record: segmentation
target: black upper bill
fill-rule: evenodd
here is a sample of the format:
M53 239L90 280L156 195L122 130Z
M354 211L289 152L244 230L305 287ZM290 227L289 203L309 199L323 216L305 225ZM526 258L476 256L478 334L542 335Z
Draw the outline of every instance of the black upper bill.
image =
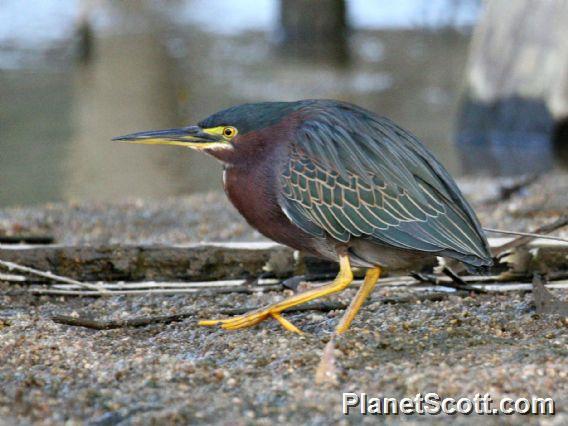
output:
M205 132L198 126L189 126L189 127L140 132L130 134L116 137L111 140L116 141L135 141L142 142L145 140L156 140L183 142L214 142L218 140L216 136Z

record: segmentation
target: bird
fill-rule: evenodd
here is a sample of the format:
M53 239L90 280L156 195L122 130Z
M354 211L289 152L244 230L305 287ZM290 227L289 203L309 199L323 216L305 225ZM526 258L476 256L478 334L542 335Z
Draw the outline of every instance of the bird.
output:
M389 119L347 102L324 99L308 99L290 102L264 102L240 104L217 112L195 125L177 128L134 133L112 139L131 143L181 146L204 152L223 163L223 185L229 200L250 225L266 237L296 250L339 263L339 271L333 282L294 295L286 299L235 317L199 321L200 325L233 330L250 327L270 318L277 320L285 329L298 333L303 332L282 315L285 309L345 290L354 281L352 267L366 268L364 281L335 328L337 335L346 332L385 269L410 268L417 260L441 257L456 259L470 268L486 268L493 263L487 240L477 217L448 172L418 138Z

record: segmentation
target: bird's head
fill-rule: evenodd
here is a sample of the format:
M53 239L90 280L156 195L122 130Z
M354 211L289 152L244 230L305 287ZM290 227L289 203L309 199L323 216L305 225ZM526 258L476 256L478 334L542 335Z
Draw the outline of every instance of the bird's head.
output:
M144 131L114 138L113 140L139 144L180 146L206 152L223 161L230 162L235 159L258 152L270 139L270 131L263 137L259 137L259 132L265 129L270 129L283 122L284 118L294 110L294 103L282 102L266 102L264 103L244 104L235 106L218 112L201 121L197 125L161 130Z

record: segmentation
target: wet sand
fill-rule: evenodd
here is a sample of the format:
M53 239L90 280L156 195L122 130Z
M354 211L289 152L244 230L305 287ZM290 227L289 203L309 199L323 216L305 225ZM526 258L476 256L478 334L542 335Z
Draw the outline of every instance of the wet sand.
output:
M0 424L58 423L123 424L189 423L208 424L315 424L375 422L377 418L341 415L341 392L365 392L372 396L413 397L417 393L435 392L444 398L489 393L496 401L503 397L554 397L558 414L545 419L535 416L484 416L482 420L490 424L525 422L531 424L564 424L568 419L568 323L566 318L536 314L531 293L511 292L504 294L453 296L438 302L382 304L384 296L403 296L412 290L379 286L348 332L336 341L335 355L338 371L338 385L315 385L314 372L341 311L289 313L286 317L307 333L301 337L285 331L272 321L236 333L196 326L197 319L214 317L216 312L227 307L255 307L287 297L286 291L255 295L231 294L204 297L191 295L96 298L69 298L13 294L19 286L0 282L0 383ZM58 241L76 243L220 240L261 240L238 216L219 193L163 201L135 201L113 204L51 205L36 209L0 210L0 229L7 234L15 229L54 234ZM551 221L566 209L566 175L547 176L497 206L486 204L496 182L478 180L462 182L485 225L520 229ZM111 319L190 312L195 314L182 322L100 331L57 324L49 318L54 314L90 316L99 319ZM480 418L474 416L398 417L384 419L395 423L406 421L477 423ZM332 299L348 302L356 290L350 289ZM568 300L566 290L552 290L561 299Z

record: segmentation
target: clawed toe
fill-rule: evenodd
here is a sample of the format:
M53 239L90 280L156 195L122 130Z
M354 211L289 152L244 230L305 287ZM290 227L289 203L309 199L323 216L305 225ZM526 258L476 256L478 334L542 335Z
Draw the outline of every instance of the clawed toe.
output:
M227 319L207 320L202 320L198 322L199 325L204 326L213 326L220 325L222 329L231 330L235 330L253 326L271 317L275 319L287 330L300 334L302 334L301 330L299 329L281 315L281 312L275 311L274 312L265 308L265 309L253 311L246 314Z

